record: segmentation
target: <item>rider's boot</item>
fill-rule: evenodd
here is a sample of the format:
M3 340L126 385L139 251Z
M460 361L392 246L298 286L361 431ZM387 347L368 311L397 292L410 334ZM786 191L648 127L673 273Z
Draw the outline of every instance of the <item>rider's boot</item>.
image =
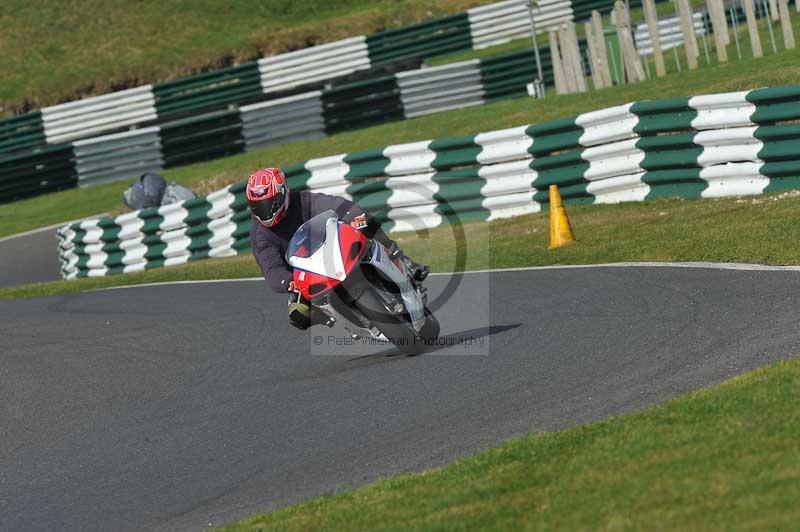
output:
M410 258L402 251L397 243L393 242L392 246L388 250L391 258L399 258L411 273L414 280L418 282L421 282L425 280L430 272L429 266L417 263Z
M288 298L288 314L290 323L298 329L305 330L316 324L323 324L332 327L335 320L329 317L323 312L316 308L298 293L291 292Z

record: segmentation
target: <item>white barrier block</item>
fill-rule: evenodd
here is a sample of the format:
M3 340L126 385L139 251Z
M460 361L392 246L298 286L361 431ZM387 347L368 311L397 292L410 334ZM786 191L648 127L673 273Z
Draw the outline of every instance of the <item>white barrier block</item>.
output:
M231 206L235 200L235 195L230 192L230 185L223 189L208 195L207 200L212 205L207 215L211 220L208 225L208 229L211 234L209 241L209 255L213 257L229 256L236 253L232 246L236 243L233 234L237 228L237 224L231 221L235 213Z
M734 128L719 130L703 131L696 134L693 141L704 148L702 153L698 158L698 164L704 167L733 162L761 162L758 155L764 146L762 141L753 136L758 127L752 127Z
M584 129L579 141L581 146L594 146L630 138L636 137L634 130L640 119L630 111L633 103L626 104L579 115L575 120L576 125Z
M700 177L708 183L708 187L700 194L704 198L710 198L743 195L751 195L762 194L764 190L769 184L769 178L761 174L763 163L749 162L742 163L731 163L703 168L700 173Z
M443 223L443 217L434 211L435 205L419 205L421 206L399 208L390 210L387 217L395 223L390 232L415 231L437 227Z
M537 202L533 200L533 192L520 192L513 194L509 194L487 197L482 202L482 207L491 213L487 220L488 221L535 213L541 211L541 205Z
M306 184L310 190L315 191L326 187L348 185L349 183L345 177L350 170L350 166L344 160L346 154L340 154L332 156L308 160L304 166L311 174Z
M512 128L485 133L481 133L475 136L474 142L480 146L482 150L477 157L477 161L482 164L490 164L516 160L521 158L528 159L532 157L527 150L534 145L534 139L526 134L527 126Z
M587 192L595 197L595 203L602 204L616 203L634 201L643 201L650 192L650 186L643 182L642 179L645 173L641 172L635 174L619 176L592 182L587 185Z
M750 91L737 92L700 96L696 96L689 99L689 106L697 111L698 115L691 123L692 128L697 130L718 129L732 127L742 127L756 125L749 119L756 110L756 106L745 99Z
M481 195L485 197L521 192L528 192L532 195L535 191L533 187L533 183L538 176L537 172L529 167L530 160L522 160L479 167L478 171L478 175L487 181L481 189Z
M181 253L177 253L167 257L164 263L164 266L170 266L182 264L187 263L191 255L188 251L184 251Z
M439 190L439 185L433 181L434 172L413 175L404 175L387 179L386 187L393 192L387 201L387 205L391 207L387 216L397 224L410 228L410 230L436 226L442 224L442 216L435 212L437 202L434 196Z
M228 217L234 212L231 206L235 200L235 195L229 191L231 187L230 185L222 189L209 194L205 197L211 206L206 215L209 219Z
M159 229L162 231L167 232L186 228L185 218L188 216L188 210L183 207L183 202L170 204L165 206L159 207L157 211L159 215L163 217L163 221L159 225Z
M117 237L121 242L141 235L141 230L145 222L138 215L138 211L133 212L124 214L115 218L115 222L120 226L120 231Z
M581 157L590 163L589 167L584 174L584 178L590 181L602 180L618 176L643 172L641 164L645 157L645 152L635 147L639 139L630 139L605 145L597 146L583 150Z
M425 141L389 146L383 150L383 156L389 158L390 162L385 170L386 175L392 176L399 175L410 175L424 173L433 171L432 163L436 157L436 153L428 148L432 141L427 140Z
M144 271L146 268L146 263L143 259L139 262L126 265L123 269L123 273L131 273Z

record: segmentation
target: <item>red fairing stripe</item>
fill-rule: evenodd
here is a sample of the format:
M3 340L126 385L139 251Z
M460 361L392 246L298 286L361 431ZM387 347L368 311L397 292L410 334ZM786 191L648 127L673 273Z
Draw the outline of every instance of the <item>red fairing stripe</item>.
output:
M293 272L293 278L295 286L300 292L303 297L310 300L328 292L340 284L339 280L295 268Z
M345 273L347 276L360 261L367 247L366 245L367 239L360 231L347 224L340 223L338 232L340 249L344 266ZM358 245L358 252L353 256L351 256L351 249L354 245Z

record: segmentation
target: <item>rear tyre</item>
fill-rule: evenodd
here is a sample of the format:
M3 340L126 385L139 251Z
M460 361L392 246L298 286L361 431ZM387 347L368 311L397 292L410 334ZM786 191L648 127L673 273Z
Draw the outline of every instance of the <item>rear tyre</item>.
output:
M430 350L435 344L439 334L439 323L429 310L425 308L426 321L418 334L414 329L410 317L406 312L398 313L392 312L373 290L369 289L363 292L359 298L353 302L356 306L373 324L388 339L403 353L409 355L418 355Z

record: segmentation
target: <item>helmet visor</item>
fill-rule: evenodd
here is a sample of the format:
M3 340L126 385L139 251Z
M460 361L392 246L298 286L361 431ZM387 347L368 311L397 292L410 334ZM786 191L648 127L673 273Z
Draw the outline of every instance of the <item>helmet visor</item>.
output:
M281 191L271 197L258 201L250 201L250 207L251 211L258 221L267 226L271 225L276 216L284 205L285 201L285 193Z

